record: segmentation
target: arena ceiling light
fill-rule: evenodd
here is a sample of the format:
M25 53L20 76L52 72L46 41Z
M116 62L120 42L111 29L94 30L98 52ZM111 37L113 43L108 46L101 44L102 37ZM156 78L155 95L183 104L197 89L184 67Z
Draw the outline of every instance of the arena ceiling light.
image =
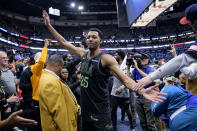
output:
M78 6L78 10L80 10L80 11L84 9L84 6L80 5Z
M140 15L136 21L137 22L135 22L130 26L133 27L141 27L146 26L150 23L157 17L169 8L179 0L166 0L162 1L158 0L155 0L144 12L142 15Z
M71 8L75 8L76 4L73 2L70 4Z

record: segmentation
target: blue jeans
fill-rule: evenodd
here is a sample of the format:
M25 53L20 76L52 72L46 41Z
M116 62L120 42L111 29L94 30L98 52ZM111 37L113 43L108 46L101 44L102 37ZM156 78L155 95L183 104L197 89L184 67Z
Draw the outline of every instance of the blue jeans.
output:
M197 131L197 107L191 107L183 111L173 118L170 122L170 127L171 131Z

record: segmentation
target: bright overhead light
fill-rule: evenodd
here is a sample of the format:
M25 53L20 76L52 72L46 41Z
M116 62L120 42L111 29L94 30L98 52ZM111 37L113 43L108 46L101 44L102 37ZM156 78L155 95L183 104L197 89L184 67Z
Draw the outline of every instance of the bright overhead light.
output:
M70 5L73 9L76 5L73 1Z
M85 8L81 5L79 5L78 8L78 10L83 10Z

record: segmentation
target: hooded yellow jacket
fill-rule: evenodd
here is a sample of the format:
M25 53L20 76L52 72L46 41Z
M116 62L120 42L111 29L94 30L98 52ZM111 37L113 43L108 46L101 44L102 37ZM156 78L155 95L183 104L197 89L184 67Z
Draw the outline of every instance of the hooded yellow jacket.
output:
M47 54L48 48L44 47L42 51L41 55L38 61L38 62L31 66L30 67L32 74L31 78L29 79L31 79L32 89L32 96L33 100L39 101L38 90L39 81L42 73L42 71L46 62L47 56Z
M191 92L192 93L196 96L197 96L197 78L193 79L189 80L191 79L187 79L186 84L186 90Z

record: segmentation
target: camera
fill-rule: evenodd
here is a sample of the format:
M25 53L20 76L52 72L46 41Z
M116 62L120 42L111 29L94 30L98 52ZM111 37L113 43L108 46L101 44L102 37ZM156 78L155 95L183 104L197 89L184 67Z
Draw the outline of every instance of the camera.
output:
M141 60L143 59L143 55L139 53L129 53L127 57L126 65L132 66L131 65L133 66L134 64L133 59L135 59L137 63L139 68L141 67Z
M129 53L127 57L126 65L132 66L131 65L133 66L134 64L133 59L135 59L139 68L141 69L145 66L149 64L150 64L150 60L151 56L145 53L135 53L131 52L133 53ZM144 59L149 59L148 63L146 64L142 64L142 60Z

